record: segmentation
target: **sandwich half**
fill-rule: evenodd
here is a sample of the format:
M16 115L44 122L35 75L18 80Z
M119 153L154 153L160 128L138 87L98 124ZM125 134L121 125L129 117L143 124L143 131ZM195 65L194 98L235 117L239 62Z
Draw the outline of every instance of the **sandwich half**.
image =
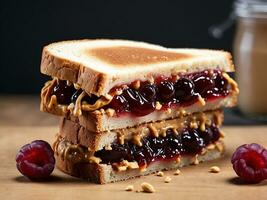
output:
M67 119L62 119L59 133L53 147L55 154L57 167L68 174L86 179L100 184L119 181L164 170L174 169L191 164L197 164L201 162L221 157L224 150L223 135L219 128L223 120L223 113L219 110L213 111L201 112L179 118L144 124L134 127L102 132L93 132L83 127L79 124Z
M229 52L210 50L186 49L172 49L146 43L121 40L104 40L85 40L60 42L48 45L43 50L41 65L41 72L53 78L44 85L41 94L41 110L47 112L61 116L84 127L88 130L94 132L102 132L136 126L141 124L182 117L197 112L203 112L218 109L222 107L230 107L236 104L238 89L236 84L227 73L235 71Z

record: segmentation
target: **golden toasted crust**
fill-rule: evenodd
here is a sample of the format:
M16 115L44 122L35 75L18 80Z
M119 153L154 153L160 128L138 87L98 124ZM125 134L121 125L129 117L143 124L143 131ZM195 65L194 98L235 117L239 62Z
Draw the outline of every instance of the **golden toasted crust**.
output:
M193 57L192 56L184 53L168 52L160 50L156 50L136 47L119 46L117 47L100 48L92 49L84 52L93 55L104 61L117 66L119 68L131 67L135 67L137 65L144 65L143 68L147 64L163 62L174 61L185 59L189 59Z
M209 50L171 49L164 48L160 46L147 44L147 43L127 41L123 40L80 40L76 41L67 41L51 44L43 48L41 64L41 72L48 75L79 84L83 90L90 94L94 94L98 96L107 94L112 87L119 84L127 84L139 79L143 81L149 80L153 76L158 76L160 75L169 76L173 73L177 73L180 71L191 71L202 70L212 68L221 68L225 71L235 71L230 53L222 51ZM65 56L57 54L54 48L69 44L73 44L77 45L71 50L75 53L84 55L82 62L77 59L75 60L68 55ZM114 43L114 47L109 44L109 48L99 47L91 48L90 44L79 52L75 50L79 44L90 43L91 41L95 43ZM213 59L213 54L220 57L216 60L203 59L199 62L199 58L207 53ZM91 57L90 63L86 58L90 55ZM107 66L101 70L99 69L106 64ZM75 58L79 58L78 54ZM194 62L191 60L195 58ZM147 65L146 68L142 66ZM128 69L135 69L132 71ZM92 61L95 59L95 63Z

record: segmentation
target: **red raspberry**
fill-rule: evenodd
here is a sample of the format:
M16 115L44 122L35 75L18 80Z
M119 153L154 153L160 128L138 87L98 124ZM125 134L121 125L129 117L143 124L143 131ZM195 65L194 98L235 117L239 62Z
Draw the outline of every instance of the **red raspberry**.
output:
M258 183L265 179L267 179L267 150L263 147L258 144L253 143L251 144L245 144L237 148L235 152L232 157L231 161L233 165L233 169L235 170L236 174L246 181L250 183Z
M43 179L49 176L52 172L54 168L55 164L54 152L53 151L51 147L47 142L40 140L36 140L32 142L32 143L24 145L17 154L16 159L17 164L17 168L22 174L30 179L34 180L38 180Z

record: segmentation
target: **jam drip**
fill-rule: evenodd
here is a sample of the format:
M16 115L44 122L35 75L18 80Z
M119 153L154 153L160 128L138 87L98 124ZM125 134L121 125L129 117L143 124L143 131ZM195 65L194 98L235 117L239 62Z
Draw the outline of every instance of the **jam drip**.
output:
M116 163L120 162L124 160L131 161L136 161L140 166L144 166L148 165L152 162L160 160L165 160L174 159L183 154L192 155L199 154L204 147L208 145L217 141L220 137L220 133L218 129L214 123L209 127L207 127L203 132L199 129L192 129L188 128L183 130L179 135L175 134L172 129L168 129L164 138L163 136L155 137L150 135L141 139L142 146L135 145L132 141L127 141L122 145L118 143L113 143L111 146L112 150L106 150L104 149L96 152L94 156L101 158L102 163L109 164Z
M199 95L207 101L216 98L223 97L229 94L229 84L222 74L222 72L218 70L206 70L201 72L178 74L180 78L176 81L174 77L164 78L166 77L158 77L153 84L148 82L141 82L139 88L134 87L134 82L124 89L123 89L121 94L114 96L111 102L103 108L113 108L118 115L129 112L135 116L144 116L154 112L158 101L162 106L162 109L166 109L172 106L188 106L198 101ZM66 81L58 80L57 84L53 88L52 95L56 95L58 104L68 105L75 102L82 90L83 89L76 90L72 84L68 85ZM89 104L93 104L100 98L94 95L85 95L82 100L87 102ZM117 90L121 90L122 86L112 88L111 93Z

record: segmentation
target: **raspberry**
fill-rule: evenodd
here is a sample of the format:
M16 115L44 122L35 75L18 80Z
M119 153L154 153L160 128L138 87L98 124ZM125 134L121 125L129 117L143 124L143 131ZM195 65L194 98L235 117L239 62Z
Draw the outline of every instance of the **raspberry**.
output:
M40 180L48 177L52 172L54 168L55 164L54 152L53 151L51 147L47 142L40 140L36 140L32 142L32 143L24 145L17 154L16 158L17 168L22 174L32 180Z
M267 150L263 147L258 144L253 143L251 144L245 144L237 148L235 152L232 157L231 161L233 165L233 168L238 176L239 176L244 180L250 183L258 183L262 181L263 180L267 179Z

